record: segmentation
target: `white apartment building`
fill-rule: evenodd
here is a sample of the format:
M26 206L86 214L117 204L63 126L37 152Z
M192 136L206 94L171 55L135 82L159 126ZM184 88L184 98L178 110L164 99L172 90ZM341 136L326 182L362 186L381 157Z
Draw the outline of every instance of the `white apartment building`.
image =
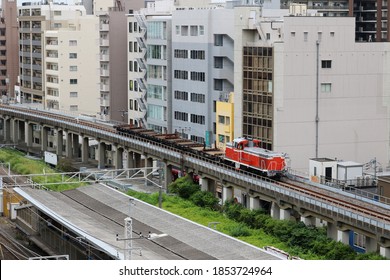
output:
M60 5L50 3L43 5L19 6L19 27L20 39L19 44L21 65L20 63L21 103L41 103L45 109L54 109L62 111L95 115L99 110L99 91L98 87L99 81L98 71L99 67L99 47L96 43L98 39L98 17L85 15L85 8L80 5Z
M336 18L309 16L262 17L260 8L235 8L235 135L247 136L262 139L268 148L290 154L292 168L307 172L309 158L324 157L348 160L365 163L375 158L385 167L389 165L389 133L390 129L389 108L390 83L389 52L390 45L386 43L355 43L355 23L353 17L340 17Z
M128 16L128 59L129 63L128 72L129 86L128 90L129 108L128 115L129 123L149 128L162 133L166 133L171 131L171 117L169 109L171 106L171 72L171 14L174 7L174 1L157 1L148 3L147 8L136 11Z

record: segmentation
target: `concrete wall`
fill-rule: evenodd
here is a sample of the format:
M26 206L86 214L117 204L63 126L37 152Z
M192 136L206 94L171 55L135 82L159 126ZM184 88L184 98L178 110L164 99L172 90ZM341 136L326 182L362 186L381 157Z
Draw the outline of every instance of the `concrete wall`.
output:
M390 46L386 43L354 43L354 18L300 17L284 17L284 43L275 43L275 75L276 79L274 91L275 97L278 101L274 108L275 120L275 150L286 152L290 155L292 168L306 171L308 158L315 156L316 128L315 122L316 110L317 62L316 43L320 35L319 54L319 60L331 60L332 64L330 69L323 69L319 64L319 78L318 83L331 83L331 92L322 92L319 85L319 149L318 157L341 158L364 163L375 157L385 166L389 161L389 120L388 116L389 105L383 100L387 100L389 85L389 58L387 50ZM307 40L304 39L307 31Z

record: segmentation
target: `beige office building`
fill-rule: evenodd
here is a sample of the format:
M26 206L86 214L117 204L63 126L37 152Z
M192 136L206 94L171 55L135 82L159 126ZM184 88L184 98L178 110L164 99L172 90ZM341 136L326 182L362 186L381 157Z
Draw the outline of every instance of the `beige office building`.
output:
M69 112L95 115L99 110L99 78L98 73L99 69L98 18L94 16L87 16L83 5L59 5L50 3L43 5L19 6L19 25L20 39L19 43L20 53L20 77L21 89L20 103L40 103L44 108Z

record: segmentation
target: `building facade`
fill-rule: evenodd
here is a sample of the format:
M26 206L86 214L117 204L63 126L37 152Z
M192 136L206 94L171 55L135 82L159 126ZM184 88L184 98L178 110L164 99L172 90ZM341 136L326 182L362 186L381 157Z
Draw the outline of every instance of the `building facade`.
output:
M41 104L43 108L94 115L98 110L98 74L99 65L96 59L99 53L97 42L98 31L96 27L98 22L96 17L86 15L85 8L81 5L58 5L50 2L43 5L24 5L19 7L19 39L20 61L20 103L36 103Z
M365 163L376 157L383 166L387 166L389 162L389 117L388 90L389 86L388 51L389 45L385 43L363 43L355 42L354 21L353 17L289 16L274 18L265 18L260 9L253 8L245 10L238 8L235 18L237 33L243 36L235 38L235 134L261 139L267 143L264 147L290 154L292 168L307 171L309 158L318 157L329 157Z
M18 83L19 59L18 48L17 50L18 38L17 9L16 1L2 0L2 6L0 20L0 93L7 95L7 99L13 99L15 96L14 88Z
M355 17L355 40L361 42L390 42L390 33L388 32L390 28L390 24L388 12L388 0L339 0L304 0L298 2L307 5L308 9L316 10L325 16L332 17L344 17L346 16ZM294 1L287 0L280 0L280 8L284 9L288 9L290 5L294 3Z

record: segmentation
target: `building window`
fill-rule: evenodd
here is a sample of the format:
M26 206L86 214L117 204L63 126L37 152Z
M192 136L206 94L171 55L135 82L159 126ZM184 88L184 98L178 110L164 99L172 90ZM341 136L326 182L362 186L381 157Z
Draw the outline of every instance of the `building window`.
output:
M218 91L222 91L223 89L223 80L221 79L214 79L214 90Z
M270 40L271 38L270 39L271 35L270 33L266 33L266 40Z
M77 79L70 79L70 84L77 84L78 83Z
M187 59L188 57L188 50L176 49L174 51L174 57L177 58L182 58Z
M191 93L191 102L204 103L205 103L205 95L203 94L195 93Z
M156 79L160 79L160 81L163 77L163 66L159 65L148 65L147 76L149 78Z
M133 42L129 42L129 52L133 52Z
M129 33L132 33L133 31L133 23L131 22L129 22Z
M139 68L138 70L138 65L137 61L135 61L133 62L134 68L133 67L134 71L134 72L138 72Z
M180 31L181 29L179 25L176 25L176 35L180 35Z
M295 31L291 31L291 37L295 37L296 33Z
M307 42L308 40L308 32L304 32L304 41Z
M77 98L78 96L78 92L70 92L70 98Z
M190 35L193 36L198 36L198 26L190 26Z
M174 98L178 100L183 100L187 101L188 99L188 92L183 91L179 91L175 90L174 93Z
M78 105L70 105L70 111L78 111Z
M222 69L223 67L223 57L214 57L214 68Z
M205 73L203 72L196 72L192 71L191 73L191 77L190 75L192 81L200 81L204 82L205 80Z
M321 63L322 68L331 68L332 62L331 60L322 60Z
M132 91L133 91L134 87L133 80L129 80L129 90Z
M74 72L78 70L78 67L76 66L71 65L69 68L70 71Z
M163 51L164 52L163 46L159 45L148 45L147 50L147 56L148 58L157 59L163 59L165 55L164 55Z
M129 109L132 110L133 110L133 99L130 99L129 102Z
M221 124L225 124L225 116L219 115L218 118L218 123Z
M161 120L161 122L164 118L163 117L163 107L161 106L153 105L149 104L147 108L147 115L148 119L151 118L157 120Z
M69 46L77 46L77 40L69 40Z
M174 70L174 78L178 79L182 79L187 80L188 78L188 71L176 70Z
M188 26L181 26L181 36L188 36Z
M205 116L199 115L191 114L191 122L194 123L204 125L205 123Z
M57 16L61 16L61 11L57 10L55 12L54 10L54 15Z
M321 41L322 39L322 31L318 31L318 41Z
M331 83L321 83L321 92L325 92L327 93L331 92Z
M129 72L133 72L133 62L131 61L129 61Z
M69 53L69 58L72 59L77 59L77 53Z
M223 35L221 34L214 34L214 46L223 46Z
M134 52L138 52L138 43L137 42L133 42L134 47L133 50Z
M205 58L205 51L203 50L191 50L190 55L191 59L197 59L204 60Z
M201 25L199 27L199 34L200 36L204 35L204 27L205 26Z
M174 117L176 120L187 121L188 121L188 113L176 111L174 113Z

